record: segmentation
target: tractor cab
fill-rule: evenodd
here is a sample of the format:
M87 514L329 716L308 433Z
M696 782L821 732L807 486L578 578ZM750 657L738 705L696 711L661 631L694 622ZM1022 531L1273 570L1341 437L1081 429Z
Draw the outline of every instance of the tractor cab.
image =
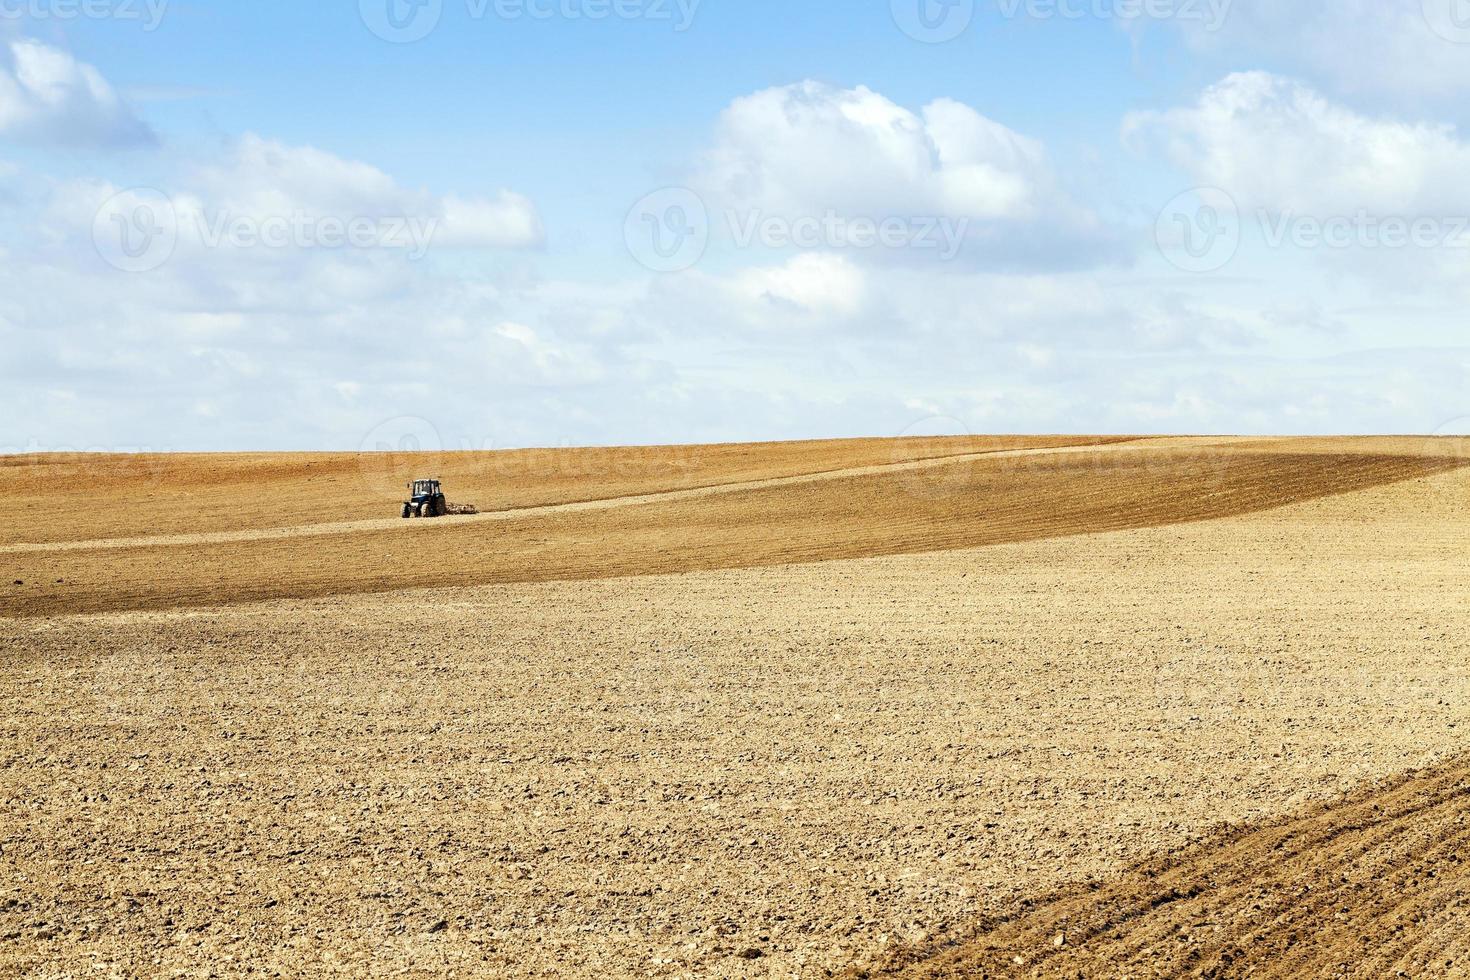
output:
M423 479L414 481L408 485L411 497L403 504L402 518L414 518L441 517L448 513L448 507L440 480Z

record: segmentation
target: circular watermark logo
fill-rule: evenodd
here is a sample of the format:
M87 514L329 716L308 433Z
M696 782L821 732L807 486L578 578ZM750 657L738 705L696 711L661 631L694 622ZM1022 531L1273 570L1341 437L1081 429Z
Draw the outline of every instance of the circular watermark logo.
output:
M1201 187L1184 192L1170 201L1159 214L1156 224L1155 239L1161 254L1172 264L1185 271L1196 273L1209 273L1222 269L1233 260L1241 243L1241 224L1239 208L1231 195L1219 188Z
M402 416L384 421L365 435L359 446L358 467L360 476L367 489L376 494L401 493L409 480L438 478L437 471L443 461L443 443L438 429L429 420L413 416Z
M973 482L976 459L944 459L940 457L968 455L966 448L958 444L948 447L937 446L939 440L969 438L973 435L965 424L957 419L945 416L932 416L915 422L898 434L890 443L890 459L898 485L909 496L923 500L941 500L962 492Z
M1470 463L1470 416L1461 416L1450 420L1439 426L1431 435L1428 441L1428 450L1431 456L1448 457L1464 463Z
M443 12L443 0L359 0L359 8L362 21L371 32L381 39L390 43L405 44L422 40L435 30L439 23Z
M1422 0L1423 15L1431 30L1440 37L1452 43L1470 45L1470 0Z
M1456 442L1463 442L1470 439L1470 415L1458 417L1447 422L1437 428L1433 434L1435 439L1444 439Z
M710 234L709 212L700 196L693 191L682 187L671 187L656 191L640 199L627 214L624 229L625 242L630 253L640 264L655 272L666 273L685 271L698 263L707 250Z
M1447 460L1455 466L1453 484L1462 489L1470 484L1470 416L1463 416L1448 421L1436 429L1428 441L1425 454L1437 460Z
M178 216L172 200L160 190L145 187L125 190L108 199L95 214L92 232L94 247L103 260L121 271L132 273L150 272L162 267L172 256L177 246L179 234Z
M923 43L935 44L944 43L956 39L968 29L973 20L975 11L975 0L891 0L891 9L894 22L908 36Z

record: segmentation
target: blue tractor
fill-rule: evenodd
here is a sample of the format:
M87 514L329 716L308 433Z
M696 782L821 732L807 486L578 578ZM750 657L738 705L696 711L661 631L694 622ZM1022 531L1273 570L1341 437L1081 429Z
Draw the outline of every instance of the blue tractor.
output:
M432 518L443 517L449 513L449 506L442 490L441 480L418 480L408 485L412 496L403 504L402 515L403 519L416 518Z

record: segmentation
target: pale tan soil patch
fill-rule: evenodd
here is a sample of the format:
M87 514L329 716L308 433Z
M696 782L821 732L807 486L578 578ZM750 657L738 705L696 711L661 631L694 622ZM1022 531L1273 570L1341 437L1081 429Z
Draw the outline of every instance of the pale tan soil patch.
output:
M1141 858L1200 840L1221 821L1258 822L1466 750L1470 496L1463 470L1222 520L933 554L605 581L530 583L180 611L0 621L0 888L0 971L23 975L302 975L340 964L349 975L811 975L881 960L884 946L1014 913L1020 902L1074 882L1115 877Z

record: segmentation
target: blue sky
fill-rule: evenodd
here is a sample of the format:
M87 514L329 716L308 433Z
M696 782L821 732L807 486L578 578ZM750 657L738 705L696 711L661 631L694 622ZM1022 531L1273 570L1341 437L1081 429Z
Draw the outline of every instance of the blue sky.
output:
M1470 0L1345 0L1285 5L1267 0L786 0L348 0L219 4L156 0L0 0L0 449L354 449L405 444L465 448L976 432L1449 432L1467 427L1470 357L1464 311L1470 292L1470 135ZM380 37L391 11L415 40Z

